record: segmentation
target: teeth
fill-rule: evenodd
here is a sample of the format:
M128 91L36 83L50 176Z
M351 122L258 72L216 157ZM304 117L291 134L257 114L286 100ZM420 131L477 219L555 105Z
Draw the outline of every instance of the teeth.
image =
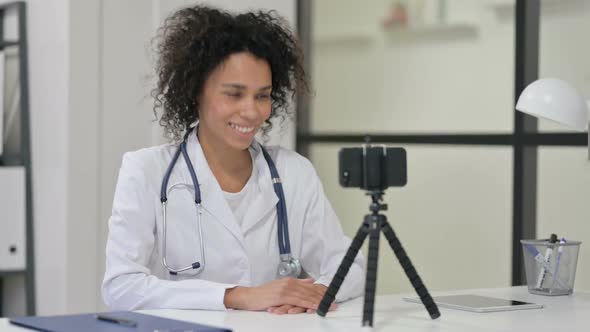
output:
M254 129L254 127L246 127L238 126L238 125L234 123L230 123L230 126L237 131L241 133L249 133L253 131Z

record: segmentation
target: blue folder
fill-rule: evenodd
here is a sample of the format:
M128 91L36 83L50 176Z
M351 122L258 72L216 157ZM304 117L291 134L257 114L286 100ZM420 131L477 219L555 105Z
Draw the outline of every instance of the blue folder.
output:
M133 321L138 324L135 326L126 326L111 322L96 319L96 314L86 314L40 317L42 316L34 316L11 318L9 319L10 323L39 331L55 332L152 332L158 330L170 332L231 332L231 330L165 318L127 311L105 313L109 316Z

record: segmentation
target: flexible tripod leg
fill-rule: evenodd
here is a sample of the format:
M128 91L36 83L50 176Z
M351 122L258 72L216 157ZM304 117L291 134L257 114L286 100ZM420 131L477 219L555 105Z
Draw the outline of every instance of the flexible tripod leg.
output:
M366 221L360 226L347 251L338 269L318 307L317 313L324 318L337 293L361 247L369 231L369 225Z
M441 315L436 304L430 295L406 253L395 233L384 216L381 224L382 230L397 258L415 290L432 319L436 319Z
M367 215L365 218L365 222L369 221L370 228L369 241L369 247L367 263L365 290L362 326L373 326L374 307L376 286L376 282L378 266L379 245L381 225L381 221L385 218L381 215Z

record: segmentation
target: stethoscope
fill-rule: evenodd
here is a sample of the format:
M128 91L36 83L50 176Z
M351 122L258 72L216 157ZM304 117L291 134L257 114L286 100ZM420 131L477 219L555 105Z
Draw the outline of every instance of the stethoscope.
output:
M188 130L173 157L167 169L162 182L161 191L161 198L163 221L163 249L162 264L168 270L171 275L176 275L181 272L193 269L198 269L197 274L201 273L205 267L205 255L201 221L202 210L200 189L198 180L186 147L188 137L193 130ZM168 265L166 260L167 254L167 240L166 236L167 226L166 210L167 200L167 187L172 171L180 156L182 154L190 173L194 188L195 194L195 200L197 215L197 223L199 230L200 245L202 256L202 262L196 261L187 266L179 268L175 268ZM299 260L295 259L291 254L288 226L287 212L284 194L280 177L274 163L266 150L260 145L262 152L270 170L274 190L279 199L276 206L277 212L277 219L278 240L280 256L280 260L278 268L278 273L280 277L291 277L295 278L299 276L301 272L301 266Z

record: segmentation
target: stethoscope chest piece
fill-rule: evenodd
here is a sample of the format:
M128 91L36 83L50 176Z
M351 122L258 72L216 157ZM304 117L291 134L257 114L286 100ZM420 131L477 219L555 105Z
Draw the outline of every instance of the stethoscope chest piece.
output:
M290 254L288 255L281 255L281 260L278 267L278 273L281 278L291 277L296 279L301 273L301 265L298 259L293 258Z

